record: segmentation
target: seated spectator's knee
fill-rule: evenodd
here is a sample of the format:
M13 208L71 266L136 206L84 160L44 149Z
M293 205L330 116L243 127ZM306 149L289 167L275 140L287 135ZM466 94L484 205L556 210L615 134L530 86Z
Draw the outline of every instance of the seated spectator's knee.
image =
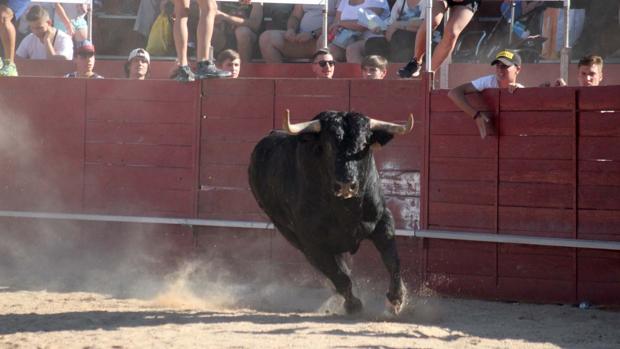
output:
M12 22L13 16L13 11L8 7L4 5L0 5L0 25L4 25L3 26L7 25Z
M457 39L460 34L460 32L450 31L445 31L443 34L443 40L445 40L449 42L456 42Z
M249 28L244 26L240 26L235 29L235 36L238 42L241 41L245 42L252 41L252 40L255 36L254 32Z

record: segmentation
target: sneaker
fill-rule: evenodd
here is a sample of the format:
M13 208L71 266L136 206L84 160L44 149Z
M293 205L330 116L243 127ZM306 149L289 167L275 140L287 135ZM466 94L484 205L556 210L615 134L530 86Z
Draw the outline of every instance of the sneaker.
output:
M212 78L224 78L232 76L232 72L222 70L217 68L211 61L204 61L198 62L197 67L196 77L199 79Z
M421 66L414 57L413 59L408 62L407 65L402 68L398 69L398 74L401 78L405 78L416 77L420 75L420 72Z
M18 76L18 72L15 63L7 60L4 60L2 68L0 70L0 77L16 77Z
M193 73L188 65L184 65L186 66L179 66L171 78L175 79L176 81L183 82L190 82L195 81L195 74Z

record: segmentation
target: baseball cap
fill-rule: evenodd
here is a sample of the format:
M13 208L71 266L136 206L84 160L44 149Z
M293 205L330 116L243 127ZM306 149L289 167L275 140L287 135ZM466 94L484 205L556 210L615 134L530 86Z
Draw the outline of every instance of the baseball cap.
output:
M91 41L87 39L82 41L81 41L76 44L75 50L77 54L90 53L94 54L95 52L95 47Z
M150 65L150 55L145 49L141 48L137 48L133 50L132 50L129 55L127 60L128 62L137 57L142 58L144 58Z
M500 62L507 66L511 66L515 65L517 66L521 66L521 58L519 54L517 52L509 50L503 50L496 54L495 60L492 61L491 65L494 65Z

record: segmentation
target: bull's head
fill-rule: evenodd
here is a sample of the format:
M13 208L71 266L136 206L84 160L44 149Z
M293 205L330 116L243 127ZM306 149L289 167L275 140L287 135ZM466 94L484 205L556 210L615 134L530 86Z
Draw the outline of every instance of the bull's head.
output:
M370 170L374 168L370 147L383 145L390 141L394 135L402 135L412 131L414 124L414 119L411 113L407 123L403 125L377 120L355 112L339 112L331 111L323 112L315 117L312 121L294 124L290 124L290 114L287 109L283 122L283 129L291 135L304 135L313 136L314 148L311 153L313 157L317 158L321 166L329 177L335 196L347 199L358 195L360 188L364 186Z

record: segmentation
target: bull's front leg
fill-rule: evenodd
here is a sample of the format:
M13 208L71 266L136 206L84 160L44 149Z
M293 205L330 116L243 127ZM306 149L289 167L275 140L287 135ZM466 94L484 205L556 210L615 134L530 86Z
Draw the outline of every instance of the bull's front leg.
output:
M321 248L315 248L311 249L307 249L303 251L306 257L310 263L327 277L334 285L338 293L344 297L345 301L344 306L347 314L352 314L360 312L363 307L361 300L354 296L352 289L352 282L350 276L350 270L346 264L342 254L333 254L328 252Z
M385 213L376 226L370 238L379 252L383 262L390 276L390 283L388 292L386 295L388 300L392 307L391 311L396 314L400 312L405 304L406 290L401 277L400 264L396 244L394 222L391 212L386 209Z

